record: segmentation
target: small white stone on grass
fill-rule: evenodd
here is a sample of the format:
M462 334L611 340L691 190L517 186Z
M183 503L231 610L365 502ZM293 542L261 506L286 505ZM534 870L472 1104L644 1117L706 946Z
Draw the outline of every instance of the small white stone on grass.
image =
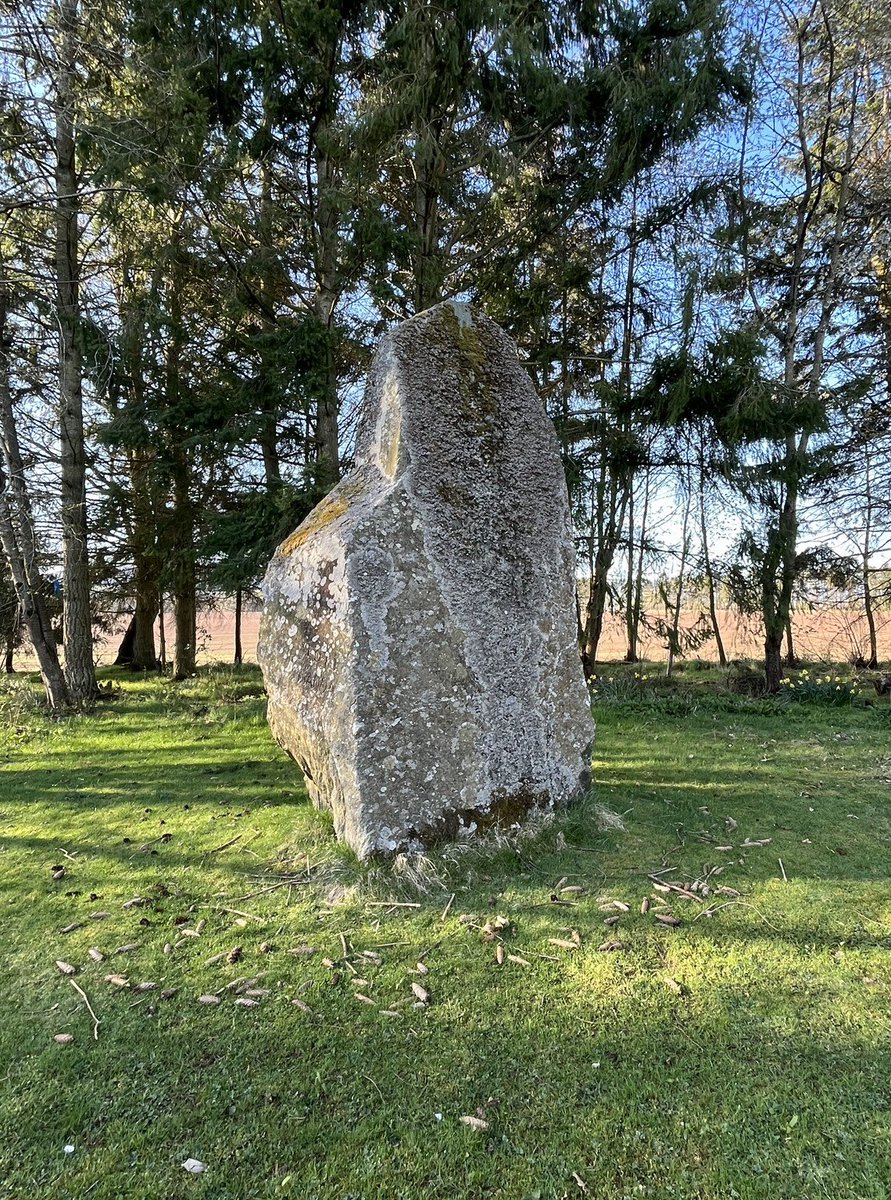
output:
M203 1173L206 1169L206 1164L194 1158L188 1158L182 1163L182 1167L191 1174L196 1175Z

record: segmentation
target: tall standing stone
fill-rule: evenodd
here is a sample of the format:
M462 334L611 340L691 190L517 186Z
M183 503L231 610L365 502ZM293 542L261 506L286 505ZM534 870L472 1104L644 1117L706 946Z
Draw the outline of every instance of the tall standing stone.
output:
M276 739L302 767L314 802L333 813L335 831L362 857L414 846L491 821L514 823L531 808L561 806L587 789L594 729L576 643L574 552L567 493L555 432L510 339L495 323L465 306L446 302L404 322L384 338L372 365L355 466L278 549L266 574L259 652L269 696L269 720Z

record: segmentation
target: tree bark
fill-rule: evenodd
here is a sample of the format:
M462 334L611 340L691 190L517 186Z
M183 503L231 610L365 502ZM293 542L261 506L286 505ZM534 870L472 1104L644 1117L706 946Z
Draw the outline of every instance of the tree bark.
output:
M13 409L10 385L10 343L7 330L7 294L0 291L0 451L0 542L8 562L22 618L35 652L48 703L52 710L62 710L69 702L68 687L59 661L55 639L44 601L45 585L38 566L32 512Z
M719 665L726 668L727 660L717 614L716 589L710 556L708 548L707 528L704 491L700 487L700 504L699 509L701 538L703 551L703 563L707 582L710 617L719 657Z
M637 650L637 623L634 607L635 576L634 569L635 554L634 531L634 496L633 488L629 497L628 518L627 569L625 596L626 649L625 662L634 664L640 661Z
M673 614L671 635L669 640L668 655L666 667L666 678L671 676L679 645L680 617L682 607L685 573L690 541L689 532L689 521L692 498L689 488L685 504L682 532L682 547L679 568L677 591Z
M786 646L785 661L785 665L790 668L794 668L798 666L798 660L795 652L793 628L791 609L786 619L785 634Z
M783 668L781 658L782 637L772 632L766 635L764 644L765 650L765 662L766 686L768 694L774 694L780 691L783 675Z
M869 639L869 656L867 662L867 668L876 669L878 665L878 653L877 634L870 575L871 540L872 528L873 502L871 465L869 452L867 449L865 469L865 522L863 548L861 560L861 571L865 616L867 623Z
M159 609L157 560L156 555L156 525L150 491L149 477L151 466L146 454L133 450L128 455L131 484L133 524L131 546L134 560L135 626L131 666L134 670L153 671L157 666L154 632L154 623Z
M807 452L808 436L803 434L796 444L794 437L787 440L785 465L787 473L785 492L776 527L768 539L769 556L762 570L762 606L765 628L765 667L768 693L779 692L783 676L782 645L790 615L793 589L797 573L798 499L798 482L801 475L800 459Z
M639 529L639 536L634 577L630 616L627 623L628 641L627 661L634 662L639 661L639 631L642 612L643 590L643 575L650 486L650 467L647 466L644 477L644 500Z
M243 656L242 651L242 608L243 592L240 587L236 590L235 601L235 619L234 642L234 664L241 665Z
M35 651L42 680L50 708L57 712L68 705L69 699L66 681L59 662L53 635L40 591L34 587L34 572L29 572L16 535L16 523L10 509L6 472L0 467L0 540L10 568L16 593L22 609L24 623Z
M176 679L182 680L195 674L196 667L197 606L194 537L194 516L189 491L189 467L185 451L181 449L174 464L173 501L173 527L174 561L172 574L175 617L175 633L173 674Z
M271 373L269 340L276 324L275 289L277 274L277 261L274 228L276 210L272 190L273 174L270 162L271 151L262 157L260 164L260 212L259 235L263 253L260 277L260 301L258 316L265 335L261 342L260 357L260 369L263 374ZM263 462L266 489L271 494L281 487L281 468L278 438L279 401L275 388L263 387L262 392L259 444ZM271 146L273 121L268 93L264 93L264 111L262 133ZM273 53L268 24L264 22L261 35L265 53Z
M324 97L315 132L315 162L316 182L315 205L316 252L316 275L315 310L324 334L324 361L319 393L316 402L316 439L317 485L327 492L340 478L338 414L339 407L337 365L334 350L334 314L339 292L338 252L339 248L339 214L336 198L336 167L330 152L330 124L333 113L334 94L329 89ZM332 59L339 55L339 38L332 46Z
M133 662L133 649L135 640L136 628L136 617L134 613L131 617L123 636L113 665L118 666L131 666Z
M159 650L158 665L161 672L166 671L167 663L167 649L165 623L166 618L164 596L163 591L159 597L159 610L158 614L159 632Z
M59 386L63 603L63 635L65 672L70 698L76 702L91 702L97 692L93 658L86 503L86 459L83 414L81 344L79 300L79 203L75 151L75 45L78 23L78 0L59 0L55 121L56 308L59 332Z
M169 541L168 545L170 589L174 606L174 637L173 674L175 679L182 680L195 674L196 660L197 609L195 550L196 511L191 494L192 464L190 451L186 444L186 432L173 420L169 428L169 467L172 484L172 506L168 525ZM181 402L180 354L183 337L181 287L186 267L179 254L177 230L171 271L169 301L169 334L165 350L165 408L172 414L177 413Z
M604 623L606 601L609 591L608 577L625 523L625 512L630 492L631 478L609 471L604 457L601 461L599 477L592 479L592 532L588 540L589 582L589 593L585 611L585 618L581 653L584 673L588 679L593 674Z

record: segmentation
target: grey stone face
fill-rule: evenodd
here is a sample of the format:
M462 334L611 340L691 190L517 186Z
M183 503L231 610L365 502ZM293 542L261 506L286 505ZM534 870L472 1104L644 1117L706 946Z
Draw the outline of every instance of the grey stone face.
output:
M277 550L266 575L259 653L269 695L269 721L276 739L302 767L314 803L332 811L336 833L362 858L412 847L496 820L513 824L531 809L565 804L588 788L594 728L576 644L573 546L567 493L554 430L509 338L495 323L465 306L447 302L397 326L383 341L372 365L355 467Z

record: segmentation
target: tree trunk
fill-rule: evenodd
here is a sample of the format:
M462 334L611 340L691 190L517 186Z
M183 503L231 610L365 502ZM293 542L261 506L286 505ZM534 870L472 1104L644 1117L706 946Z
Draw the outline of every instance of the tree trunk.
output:
M10 675L15 673L14 664L14 656L15 644L14 640L10 640L7 644L5 655L5 660L4 669L6 674Z
M791 611L786 617L785 632L786 649L785 660L785 665L790 668L795 668L799 665L794 646L794 640Z
M878 666L878 657L877 634L870 578L869 555L864 553L862 567L862 577L864 601L864 610L868 628L869 640L869 655L866 666L875 670Z
M154 624L158 614L157 592L152 588L150 596L141 588L137 579L135 623L135 632L133 646L132 669L140 671L153 671L157 669L158 662L154 638Z
M133 514L132 549L134 563L135 629L131 664L134 670L153 671L157 666L154 632L154 623L159 609L157 555L156 545L157 533L149 480L151 465L146 455L138 451L130 451L129 458Z
M635 557L634 528L634 494L632 489L629 499L627 558L627 569L625 603L626 645L625 663L635 663L639 662L637 643L638 622L634 610L635 575L634 568Z
M676 599L673 615L671 635L669 640L668 657L666 667L666 677L670 677L673 671L674 661L679 649L680 619L682 604L685 574L690 540L688 531L692 496L689 489L685 505L682 532L682 545Z
M708 546L704 491L700 488L700 504L699 508L701 537L703 552L703 563L707 582L710 617L719 657L719 665L726 668L727 660L718 620L715 583Z
M3 290L0 294L0 452L0 542L8 562L22 618L37 657L40 672L50 708L58 711L69 703L68 687L59 661L55 639L44 601L45 585L38 566L31 505L26 485L24 467L12 405L10 385L10 345L6 328L8 295Z
M270 162L271 150L260 159L260 212L259 235L262 252L260 279L260 301L258 316L265 335L260 342L260 372L266 376L271 375L275 368L270 362L270 339L276 324L276 290L278 271L275 225L276 207L273 194L273 172ZM279 398L277 389L266 386L261 389L261 419L259 431L259 444L263 461L266 488L269 493L275 493L281 487L281 467L278 440ZM261 135L271 146L273 122L268 94L264 92L263 108L264 112ZM268 22L263 21L261 35L263 52L270 55L274 54L274 44L270 36Z
M197 611L193 572L189 574L184 572L178 579L174 594L175 616L174 679L181 680L193 676L196 671L196 659Z
M315 311L324 333L324 361L316 404L316 440L317 484L327 492L340 479L338 415L338 383L334 341L334 314L338 296L339 210L336 195L336 167L329 151L330 121L332 115L333 95L327 94L318 120L315 137L316 191L315 219L316 231L316 278Z
M593 674L603 628L606 604L609 591L608 577L625 525L625 513L631 488L631 478L608 471L605 455L601 461L599 478L592 479L591 495L593 531L589 539L589 594L585 612L584 634L581 651L584 672L588 679Z
M172 483L172 503L168 526L169 540L168 550L170 586L174 607L174 635L173 674L175 679L182 680L195 674L197 621L195 542L196 510L191 494L193 470L190 451L186 444L186 432L173 424L168 431L169 443L169 466ZM179 256L179 230L177 230L168 304L169 318L169 335L165 350L165 404L169 412L176 412L181 402L180 354L183 335L181 288L186 266Z
M594 572L589 581L589 594L585 612L584 637L582 652L583 668L587 679L594 673L598 648L602 634L608 588L608 574L609 564L605 564L606 552L605 548L598 547Z
M876 669L878 665L877 633L870 576L871 541L873 501L871 464L869 451L867 449L865 468L865 520L863 549L861 561L861 567L865 617L867 622L869 638L869 655L866 666L871 669Z
M173 507L173 596L175 615L175 635L173 673L176 679L184 679L195 674L196 668L197 607L194 538L194 518L189 491L189 467L184 450L179 453L174 468Z
M240 587L236 590L235 601L235 619L234 642L234 663L239 666L242 662L242 608L243 592Z
M439 251L439 192L435 177L442 168L435 150L431 149L429 158L422 155L416 163L415 208L415 228L416 242L414 268L414 304L416 313L425 310L438 302L442 294L442 268ZM430 133L419 133L418 140L422 145L431 138Z
M134 613L130 619L119 646L118 652L113 665L118 666L131 666L133 662L133 651L135 640L137 619Z
M59 378L63 603L63 636L66 678L70 697L75 702L91 702L97 692L93 658L86 503L86 461L83 415L79 296L78 180L75 159L74 105L76 41L78 22L78 0L59 0L59 32L55 114L56 305L59 334Z
M57 711L65 708L69 701L67 685L59 663L54 639L41 594L33 585L33 572L29 573L16 536L16 524L10 510L5 472L0 468L0 540L10 568L17 597L22 608L23 620L36 654L40 672L50 708Z
M765 629L765 667L768 691L772 693L779 690L783 676L782 657L782 643L790 619L793 589L797 574L798 490L802 461L807 451L808 435L804 434L797 441L793 438L787 439L785 468L787 478L784 498L775 529L768 531L767 554L762 570L762 607Z
M782 636L775 633L768 633L765 638L765 658L766 686L768 694L774 694L780 691L783 676L783 668L781 658Z
M443 142L443 121L431 96L430 102L415 117L413 134L414 156L414 223L413 272L415 313L420 312L435 304L442 298L443 266L440 242L440 201L445 168L441 146ZM421 76L433 78L442 67L437 62L435 33L425 23L435 21L432 5L419 10L424 13L424 21L416 30L418 59L417 66Z
M627 659L634 662L639 661L638 648L639 630L642 613L644 561L650 487L650 468L648 464L644 477L644 500L639 529L639 535L631 610L632 616L628 628L628 655L632 654L636 657Z
M159 652L158 665L161 672L166 671L167 659L165 620L166 616L165 609L164 596L162 591L159 597L159 611L158 615L159 629Z

